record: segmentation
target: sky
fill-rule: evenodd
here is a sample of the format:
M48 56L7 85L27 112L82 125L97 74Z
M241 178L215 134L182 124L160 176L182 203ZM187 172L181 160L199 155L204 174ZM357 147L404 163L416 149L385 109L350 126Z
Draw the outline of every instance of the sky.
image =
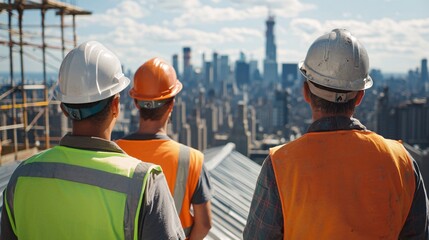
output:
M68 0L78 6L92 12L91 16L77 16L77 24L78 42L96 40L104 44L116 54L127 69L134 71L147 60L156 56L171 62L173 54L179 54L179 63L182 64L182 48L188 46L192 48L192 64L197 67L201 66L203 52L207 61L211 61L213 52L223 55L229 55L231 65L239 56L240 52L246 53L247 60L258 60L261 68L265 50L265 22L270 11L275 17L275 41L277 45L278 63L297 63L305 58L307 49L317 37L330 31L335 28L346 28L366 47L370 60L370 68L380 69L384 73L405 73L420 67L421 59L429 57L429 0L423 0L244 0L102 0ZM49 50L51 54L48 58L49 66L48 71L52 71L59 67L62 56L55 50ZM0 72L8 70L8 48L0 45ZM40 23L40 13L30 13L24 16L24 24ZM36 71L41 68L39 62L34 57L25 64L27 70ZM47 21L51 24L59 24L59 18L51 11ZM3 11L0 15L0 22L3 30L7 22L7 14ZM59 36L60 32L57 28L47 28L47 35ZM7 40L7 31L1 30L0 41ZM40 49L26 49L31 54L39 56ZM72 40L71 28L67 28L65 34L67 39ZM37 28L25 28L32 33L37 32ZM66 24L71 24L71 18L66 18ZM36 36L33 41L39 41Z

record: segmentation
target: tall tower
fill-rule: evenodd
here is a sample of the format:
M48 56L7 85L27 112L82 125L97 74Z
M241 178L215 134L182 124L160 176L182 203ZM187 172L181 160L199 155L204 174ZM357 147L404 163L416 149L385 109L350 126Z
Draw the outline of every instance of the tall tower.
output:
M266 21L266 28L267 26L265 37L266 35L266 43L265 60L269 60L276 61L276 47L274 33L274 31L275 19L273 14L272 16L270 12L268 18Z
M191 78L192 69L191 60L191 48L189 47L184 47L183 50L183 68L184 66L183 73L183 79L185 82L190 80Z
M423 87L422 88L423 91L429 92L429 80L427 64L427 59L422 59L421 62L421 83Z
M176 74L178 77L179 79L179 74L178 59L178 55L176 54L175 53L172 57L172 61L173 67L176 72Z
M277 59L276 50L274 31L275 20L273 15L270 12L267 20L266 23L266 49L264 63L264 81L268 83L274 83L278 81Z

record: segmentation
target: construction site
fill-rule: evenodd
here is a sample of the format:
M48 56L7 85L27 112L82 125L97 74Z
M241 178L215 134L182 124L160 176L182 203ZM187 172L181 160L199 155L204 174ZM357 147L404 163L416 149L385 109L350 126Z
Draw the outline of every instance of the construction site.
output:
M77 7L75 0L63 1L47 0L33 1L19 0L13 1L9 0L0 2L0 60L4 66L9 65L9 69L2 69L3 76L0 76L0 127L1 153L0 164L24 159L38 151L49 148L53 143L57 143L60 137L68 131L69 125L67 120L61 113L58 102L53 99L52 93L55 86L56 75L51 72L57 72L59 64L69 50L77 46L78 38L76 31L76 18L83 15L90 15L91 11ZM34 80L33 75L35 71L42 74L41 80Z

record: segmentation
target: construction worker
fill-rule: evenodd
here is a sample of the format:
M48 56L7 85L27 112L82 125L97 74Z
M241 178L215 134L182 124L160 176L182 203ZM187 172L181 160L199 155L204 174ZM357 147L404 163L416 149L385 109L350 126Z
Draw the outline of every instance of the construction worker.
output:
M211 187L208 173L203 165L203 154L199 151L181 144L167 137L167 125L174 106L174 97L182 90L182 84L177 78L173 67L160 58L152 58L139 67L134 76L134 84L129 93L134 100L135 105L140 112L139 127L137 131L117 141L119 146L132 156L160 165L165 175L186 236L190 239L203 239L208 233L211 227Z
M305 135L291 142L271 149L263 164L257 183L243 235L244 239L409 239L428 239L428 202L422 177L417 164L407 152L401 142L387 139L368 130L353 115L356 106L360 104L364 95L364 90L370 88L373 82L368 73L369 61L365 47L346 29L334 29L329 33L321 36L310 46L305 59L298 67L306 79L303 85L304 100L310 105L313 121Z
M159 166L143 162L127 155L115 143L110 141L112 130L120 113L119 93L129 85L130 81L122 72L120 62L114 54L98 42L90 41L82 44L67 54L60 67L58 85L55 91L56 98L61 102L61 109L72 122L72 132L62 138L59 145L39 153L23 162L13 174L4 193L1 228L1 239L33 239L37 240L76 239L92 240L97 239L184 239L184 235L164 176Z

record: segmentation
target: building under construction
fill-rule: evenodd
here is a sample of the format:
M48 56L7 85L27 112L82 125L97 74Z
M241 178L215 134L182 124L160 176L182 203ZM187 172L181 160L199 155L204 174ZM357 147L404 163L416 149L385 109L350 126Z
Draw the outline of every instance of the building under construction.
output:
M62 116L58 103L52 100L52 92L57 77L49 79L47 67L57 73L57 67L50 63L55 62L60 63L68 51L77 45L76 22L76 15L90 15L91 12L75 6L75 1L71 0L67 1L43 0L36 1L16 0L0 1L0 47L1 51L0 60L7 69L1 67L0 72L7 72L7 76L0 77L0 127L1 153L0 164L13 160L19 160L41 149L49 148L52 143L57 143L59 138L68 130L68 121ZM26 69L35 69L35 63L41 67L36 70L43 76L36 81L30 77L31 73ZM25 21L27 17L33 19L37 15L41 22ZM59 24L51 24L57 20Z

